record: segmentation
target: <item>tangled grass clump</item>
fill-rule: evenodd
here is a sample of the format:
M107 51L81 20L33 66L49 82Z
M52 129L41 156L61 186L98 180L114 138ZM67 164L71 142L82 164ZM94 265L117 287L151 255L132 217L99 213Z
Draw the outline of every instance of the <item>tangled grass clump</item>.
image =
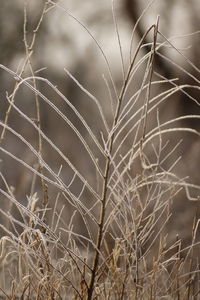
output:
M21 72L15 72L4 65L0 65L1 70L10 77L14 87L11 92L5 92L7 107L4 120L0 121L2 131L0 148L3 160L7 161L23 173L22 190L26 191L26 196L16 187L12 187L9 181L10 174L1 172L1 182L0 191L3 204L0 209L2 234L0 242L0 299L138 299L199 299L199 262L197 254L198 246L198 214L193 216L193 226L188 234L190 242L186 244L176 229L171 230L169 224L174 217L173 204L180 195L186 201L193 201L198 206L199 197L191 196L191 191L199 192L200 187L179 176L174 170L183 162L177 150L182 144L182 134L194 135L197 140L200 133L195 129L179 126L184 119L199 119L199 115L169 116L167 120L162 120L162 111L167 109L169 100L179 93L186 93L189 87L199 89L199 86L180 85L175 78L166 79L155 69L154 62L156 56L162 55L162 60L170 60L159 52L166 46L170 46L183 56L159 31L158 21L148 29L132 54L132 43L130 47L130 61L127 69L124 62L119 34L113 8L113 13L121 60L123 77L120 87L116 85L108 60L103 50L87 28L77 20L82 27L87 31L100 51L107 68L107 75L104 83L107 87L107 99L100 100L81 84L69 71L65 70L67 75L87 98L85 105L95 107L93 114L86 119L76 107L55 85L46 78L37 75L32 64L35 41L45 14L51 9L61 9L69 16L68 11L52 1L47 0L30 44L28 44L26 25L26 8L24 24L24 39L26 58ZM48 115L44 111L53 116L55 136L43 126ZM145 37L153 34L150 52L142 56ZM24 96L33 109L27 110L19 100ZM23 121L23 126L19 128L17 124L18 119ZM137 76L143 72L141 83ZM188 59L187 64L194 67ZM40 86L46 86L41 91Z

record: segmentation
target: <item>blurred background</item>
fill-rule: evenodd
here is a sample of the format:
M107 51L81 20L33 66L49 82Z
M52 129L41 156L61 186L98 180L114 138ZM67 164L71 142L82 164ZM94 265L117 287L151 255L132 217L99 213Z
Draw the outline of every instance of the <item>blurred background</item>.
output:
M109 63L113 78L118 89L122 86L123 78L119 47L112 12L112 2L107 0L71 0L55 1L56 7L53 1L27 0L1 0L0 17L0 64L4 65L22 77L36 75L47 79L63 93L88 122L98 140L102 142L102 135L105 131L100 115L97 111L94 102L88 100L88 96L70 77L64 69L69 70L78 81L93 95L98 99L108 124L112 125L112 105L108 105L110 80L108 74L108 69L101 51L94 39L99 43L102 48ZM128 67L132 31L139 17L145 11L136 29L133 39L133 51L147 29L156 22L158 14L160 16L159 25L160 31L187 57L199 68L200 60L199 44L200 4L198 0L189 1L185 0L159 0L150 2L145 0L115 0L114 5L114 12L119 30L125 67ZM38 122L36 97L31 90L22 84L15 94L16 81L13 76L1 68L0 73L0 96L1 100L0 119L4 122L8 115L7 124L23 135L30 144L39 149L39 140L37 131L14 109L9 110L9 104L6 98L6 91L12 100L13 93L16 106L34 122ZM80 142L70 128L52 110L48 104L40 100L40 125L42 129L67 156L96 190L96 171ZM31 196L37 191L38 197L44 197L45 192L40 182L32 173L10 157L6 153L1 151L0 158L1 171L17 200L21 203L27 203L27 196ZM180 133L178 139L176 134L167 137L174 146L182 139L184 140L175 152L173 161L165 160L165 169L180 156L184 157L181 162L174 167L175 173L183 178L188 176L191 183L199 185L200 144L197 135L189 133ZM155 60L155 69L163 76L169 78L178 78L178 84L199 85L199 71L191 66L178 52L168 45L160 50L161 54L173 60L179 67L158 55ZM175 202L173 208L175 216L170 223L170 230L174 238L179 231L189 240L194 217L198 210L199 202L189 202L183 191ZM186 95L178 92L164 105L160 109L160 121L187 114L199 115L199 91L195 89L186 90L195 102ZM40 91L62 111L79 130L85 140L89 143L91 138L86 130L69 107L61 98L45 81L36 80L36 88ZM10 132L6 131L1 137L1 147L11 152L31 166L37 169L38 160L26 146L15 136ZM43 141L42 155L54 172L60 176L69 185L74 174L52 148ZM141 67L137 73L137 78L131 85L131 92L137 90L144 75L144 71ZM199 131L199 120L187 119L178 126L189 127ZM55 203L57 191L51 191L51 186L48 186L48 199L49 203ZM73 192L78 195L81 191L81 184L77 181L71 185ZM2 196L1 198L2 206L6 210L15 211ZM148 45L152 41L148 36L146 40L147 46L143 48L141 56L147 53L150 49ZM148 120L149 128L155 127L156 121L153 117ZM100 162L102 158L93 145L93 150ZM70 220L72 208L67 207L67 213ZM2 178L1 183L2 189L8 190ZM82 196L87 199L89 192L85 191ZM65 200L61 200L58 209L62 207ZM197 196L199 191L193 190L193 196ZM141 171L138 165L138 170L134 170L133 175ZM87 29L83 27L75 18L81 21ZM132 143L127 141L124 148ZM87 30L91 32L94 38L88 34ZM2 223L6 221L2 214ZM153 155L150 149L148 155Z

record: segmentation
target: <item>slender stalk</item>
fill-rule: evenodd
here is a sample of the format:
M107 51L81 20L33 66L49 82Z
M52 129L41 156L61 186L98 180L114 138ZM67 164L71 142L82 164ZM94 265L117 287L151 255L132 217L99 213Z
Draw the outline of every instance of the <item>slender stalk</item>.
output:
M105 215L106 199L107 199L108 187L109 175L111 163L111 155L113 148L116 131L115 129L118 122L121 107L127 87L135 61L144 40L150 31L155 28L156 25L152 25L145 33L142 38L136 50L127 72L122 88L120 94L117 105L113 122L112 130L109 137L105 170L103 178L104 179L103 183L100 214L98 225L98 229L96 245L91 275L88 291L88 295L87 300L91 300L93 295L95 281L99 260L100 253L102 242Z

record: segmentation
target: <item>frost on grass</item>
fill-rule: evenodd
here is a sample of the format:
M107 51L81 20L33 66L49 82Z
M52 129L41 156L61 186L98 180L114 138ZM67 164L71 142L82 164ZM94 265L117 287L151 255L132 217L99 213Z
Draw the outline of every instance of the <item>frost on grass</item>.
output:
M4 93L7 108L4 119L0 120L1 132L0 148L3 162L10 167L1 174L1 200L0 281L1 299L147 299L165 299L181 299L186 294L188 299L198 293L198 283L199 269L197 253L198 245L198 217L197 213L199 186L186 177L182 152L188 144L188 137L198 143L199 133L196 129L181 125L189 119L199 120L199 115L176 115L176 98L178 94L187 95L189 100L199 103L189 95L188 89L198 89L198 79L194 78L194 84L182 84L175 78L166 78L154 67L157 55L189 76L192 74L162 54L163 47L171 47L185 60L189 67L199 71L159 30L159 19L149 28L133 50L132 39L130 44L130 57L124 58L114 5L112 8L114 25L119 49L119 61L122 71L122 82L116 84L109 61L103 49L87 27L72 15L62 6L51 1L46 1L31 41L27 37L27 11L24 7L24 36L25 58L21 68L16 72L1 64L1 71L10 77L12 89ZM105 72L102 78L102 87L106 92L103 100L93 93L65 67L65 73L79 91L84 100L89 114L83 113L55 84L34 70L33 63L35 42L43 20L48 12L55 9L62 10L66 17L72 17L85 30L92 40L105 64ZM191 209L185 220L189 229L183 232L178 226L180 221L176 216L176 209ZM148 35L151 39L150 51L143 56L144 41ZM12 186L13 172L19 177L17 186ZM52 131L45 127L46 119L50 119ZM26 96L27 104L23 106L19 100Z

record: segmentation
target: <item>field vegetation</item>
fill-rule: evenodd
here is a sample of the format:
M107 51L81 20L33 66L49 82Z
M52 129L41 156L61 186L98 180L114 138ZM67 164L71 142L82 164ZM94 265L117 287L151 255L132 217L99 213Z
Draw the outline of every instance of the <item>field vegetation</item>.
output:
M173 42L174 38L167 38L160 29L162 18L158 16L140 37L137 31L141 21L148 15L149 6L138 17L130 35L128 52L124 50L115 2L111 1L110 13L118 49L118 58L115 62L121 74L116 76L116 66L110 63L109 57L90 28L68 11L65 6L55 1L45 0L37 11L36 21L30 23L31 1L23 2L23 21L19 28L23 42L24 54L20 56L17 67L11 67L2 60L0 67L2 80L7 83L1 87L1 121L0 150L1 154L0 185L0 299L13 300L107 299L154 300L200 300L199 261L199 148L199 68L187 56L187 49L179 49ZM86 66L82 71L83 63L73 73L65 65L62 85L58 76L51 79L48 67L43 65L41 40L45 44L45 20L50 21L57 11L76 24L91 43L102 63L87 55ZM193 107L193 111L178 109L183 98ZM179 38L197 37L199 32ZM85 70L89 75L87 82ZM188 177L190 171L194 177Z

